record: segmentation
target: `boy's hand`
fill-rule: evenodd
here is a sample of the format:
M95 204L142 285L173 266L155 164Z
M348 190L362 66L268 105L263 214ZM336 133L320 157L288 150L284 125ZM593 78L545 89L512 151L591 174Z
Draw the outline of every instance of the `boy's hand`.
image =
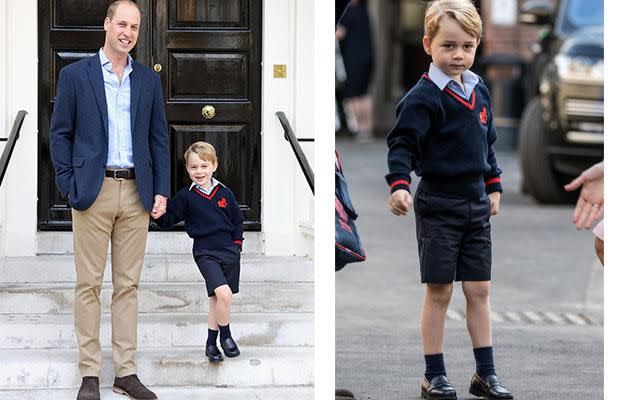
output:
M391 212L395 215L405 215L408 213L410 206L412 202L411 194L407 190L403 189L399 189L391 194L388 200L388 205Z
M488 194L491 204L491 215L495 215L498 214L500 206L500 202L501 192L494 192L489 194Z

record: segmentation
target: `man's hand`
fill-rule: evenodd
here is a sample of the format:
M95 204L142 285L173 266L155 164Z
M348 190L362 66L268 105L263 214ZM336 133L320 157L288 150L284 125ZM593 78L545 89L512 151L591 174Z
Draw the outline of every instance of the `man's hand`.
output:
M501 192L495 192L488 194L491 204L491 215L497 215L499 211L500 205Z
M155 195L154 198L154 203L152 209L151 216L155 219L157 219L163 215L166 211L167 202L167 198L161 195Z
M412 199L410 194L407 190L403 189L398 189L390 195L388 201L388 205L391 212L395 215L406 215L408 212L412 202Z
M584 171L574 180L565 186L565 190L572 191L582 187L579 198L576 204L573 215L572 220L578 230L585 228L590 229L595 221L602 218L604 214L604 161L596 164Z

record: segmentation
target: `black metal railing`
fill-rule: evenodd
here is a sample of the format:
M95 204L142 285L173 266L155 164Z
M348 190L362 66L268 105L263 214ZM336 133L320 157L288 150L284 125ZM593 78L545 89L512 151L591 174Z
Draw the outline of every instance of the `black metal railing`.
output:
M12 154L19 136L20 131L25 117L27 112L23 110L19 110L17 114L13 124L13 126L9 135L7 138L0 138L0 141L4 141L8 143L6 143L4 149L0 158L0 187L2 182L10 160Z
M310 188L314 195L314 175L309 163L299 143L301 141L313 142L315 139L297 139L284 112L280 111L275 113L284 129L284 137L290 144L296 158L300 166Z

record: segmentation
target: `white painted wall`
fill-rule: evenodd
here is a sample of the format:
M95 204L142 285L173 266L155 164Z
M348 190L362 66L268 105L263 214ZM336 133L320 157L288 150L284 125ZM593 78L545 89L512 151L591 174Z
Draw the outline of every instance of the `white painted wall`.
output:
M295 0L268 0L263 2L262 132L262 222L266 253L272 255L313 255L313 197L288 143L284 140L282 128L275 115L275 111L285 111L298 137L316 137L313 122L315 118L313 91L316 83L313 79L315 56L312 51L315 39L313 18L314 2ZM37 209L37 69L37 2L33 0L0 0L0 122L1 136L7 135L17 111L22 108L28 111L21 135L0 191L0 255L31 255L35 253ZM287 64L287 79L273 79L273 64ZM314 143L303 143L304 150L313 168Z
M313 237L306 232L312 232L313 220L313 197L288 143L284 138L283 129L274 113L284 111L298 137L315 137L312 129L313 107L313 62L312 45L314 38L312 20L313 3L296 0L270 0L263 3L263 50L262 89L263 169L262 173L263 179L263 228L265 235L267 254L282 254L313 255ZM285 64L287 68L287 79L273 78L273 64ZM313 154L313 145L305 142L304 150L312 166Z
M4 82L0 88L0 108L2 115L0 122L3 131L0 135L7 136L18 110L23 109L29 113L24 121L19 140L15 149L0 192L0 255L34 255L36 230L37 174L38 165L37 150L37 86L38 82L37 69L37 3L33 0L7 0L0 2L0 30L2 34L0 43L3 48L0 61L0 76Z

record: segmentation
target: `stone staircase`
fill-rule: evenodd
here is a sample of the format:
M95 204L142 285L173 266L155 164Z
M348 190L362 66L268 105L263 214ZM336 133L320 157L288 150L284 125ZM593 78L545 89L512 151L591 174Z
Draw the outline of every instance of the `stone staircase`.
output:
M190 254L150 254L146 256L139 289L139 313L137 363L140 378L164 400L197 399L313 399L314 354L313 347L313 264L310 259L298 257L276 257L243 253L240 291L233 299L232 331L241 349L241 356L218 364L210 364L204 354L208 302L203 281ZM75 274L72 254L0 258L0 399L74 399L81 379L76 365L77 353L73 324L73 291ZM101 399L126 399L110 391L114 376L111 352L111 268L108 261L101 299L102 309L101 338L103 357L101 380Z

